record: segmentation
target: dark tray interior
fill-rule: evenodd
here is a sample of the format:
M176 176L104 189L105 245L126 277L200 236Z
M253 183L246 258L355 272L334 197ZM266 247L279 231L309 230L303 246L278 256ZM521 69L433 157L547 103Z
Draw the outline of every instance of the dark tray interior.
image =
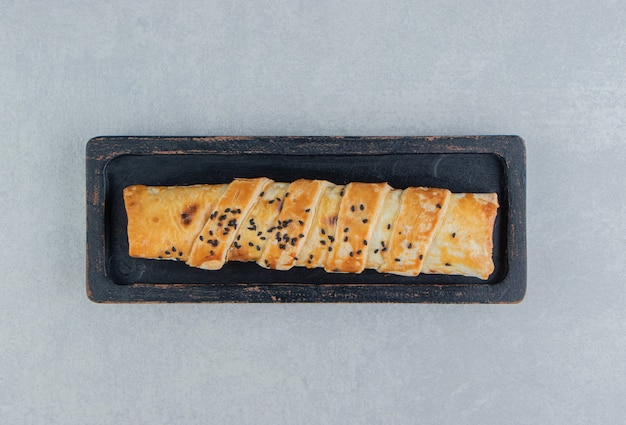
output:
M191 153L167 155L145 155L131 154L114 157L106 164L105 173L106 190L105 205L105 250L107 274L116 285L130 285L138 282L150 284L275 284L287 283L310 284L396 284L423 285L478 284L487 285L500 283L507 274L507 256L508 198L506 166L502 157L493 153L447 153L304 155L290 154L238 153ZM288 271L266 270L253 263L231 262L218 271L195 269L178 262L129 258L126 230L127 221L122 194L123 187L135 184L156 185L178 185L226 183L237 177L254 177L265 176L277 181L290 182L299 178L325 179L337 184L344 184L354 181L375 182L386 181L393 187L425 186L447 188L454 192L497 192L500 205L494 229L494 244L493 257L496 269L487 281L463 276L421 274L416 277L405 277L366 270L360 275L327 273L320 269L294 268Z

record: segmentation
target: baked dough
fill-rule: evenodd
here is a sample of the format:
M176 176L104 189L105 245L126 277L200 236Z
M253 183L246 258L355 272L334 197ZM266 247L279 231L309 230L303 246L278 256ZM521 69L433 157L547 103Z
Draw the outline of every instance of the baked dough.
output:
M228 261L255 262L266 269L287 270L293 267L322 268L327 272L360 273L365 269L374 269L381 273L415 276L421 273L464 275L487 279L494 270L492 233L498 208L497 194L454 193L442 188L411 187L396 190L385 183L369 183L355 182L340 186L324 180L299 179L291 183L275 182L267 178L236 179L229 184L168 187L131 186L124 189L124 198L128 219L129 253L131 257L185 261L189 266L218 271Z

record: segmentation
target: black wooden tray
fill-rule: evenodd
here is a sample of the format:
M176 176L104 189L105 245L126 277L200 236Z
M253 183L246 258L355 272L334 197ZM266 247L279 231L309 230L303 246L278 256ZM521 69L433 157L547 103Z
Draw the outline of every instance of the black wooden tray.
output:
M87 295L95 302L425 302L448 303L514 303L523 300L526 288L525 193L525 149L523 140L516 136L478 136L474 137L99 137L88 141L87 149ZM165 185L211 184L229 182L236 177L260 177L289 182L301 177L325 179L337 184L345 184L352 181L385 182L396 188L415 186L445 187L454 192L497 192L500 205L494 229L494 273L485 281L472 277L422 274L416 277L404 277L367 270L360 274L331 274L319 269L294 268L288 271L265 270L252 263L228 263L219 272L191 268L182 263L129 258L126 231L127 220L122 197L123 188L132 184Z

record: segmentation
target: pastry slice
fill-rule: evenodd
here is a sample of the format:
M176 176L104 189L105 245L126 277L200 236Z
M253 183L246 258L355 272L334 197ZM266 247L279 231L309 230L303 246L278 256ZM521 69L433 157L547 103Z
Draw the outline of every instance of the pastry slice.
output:
M214 205L228 185L201 185L172 187L135 185L124 188L123 195L128 220L127 231L129 246L129 255L136 258L163 259L186 261L190 253L194 241L204 225Z
M394 189L389 191L386 197L381 210L381 214L376 223L368 244L368 254L366 268L371 269L376 269L384 264L383 254L388 250L393 224L400 206L400 200L403 190L399 189Z
M300 179L291 183L283 199L277 199L277 202L282 202L282 209L275 222L268 230L268 240L257 263L262 267L279 270L287 270L294 266L296 258L303 245L311 227L319 199L326 188L330 183L323 180L312 180Z
M238 229L241 225L245 225L244 220L250 210L257 202L260 194L271 181L267 178L257 178L253 179L235 179L224 192L213 208L207 222L194 242L187 264L191 266L211 270L217 270L223 267L230 246L235 238Z
M269 236L267 230L274 222L282 207L282 201L290 183L283 183L275 182L270 184L259 194L259 198L257 202L238 229L235 239L228 254L228 261L241 261L245 262L258 260Z
M298 255L298 259L295 265L310 268L323 267L327 256L332 249L339 209L345 186L341 185L333 185L326 188L319 201L311 227L302 249Z
M451 195L447 213L439 230L425 255L423 269L423 273L454 274L478 277L482 279L487 279L494 269L492 257L493 243L493 228L499 204L495 193L483 194L460 193Z
M446 189L442 189L418 187L411 187L404 190L401 196L399 211L391 229L391 233L387 250L382 255L384 262L377 271L407 276L417 276L421 271L424 255L432 241L433 237L439 228L446 213L451 193Z
M346 184L344 196L342 198L338 216L337 227L333 249L329 254L324 267L327 272L360 273L364 270L367 262L368 244L382 208L385 198L391 187L386 183L353 183Z

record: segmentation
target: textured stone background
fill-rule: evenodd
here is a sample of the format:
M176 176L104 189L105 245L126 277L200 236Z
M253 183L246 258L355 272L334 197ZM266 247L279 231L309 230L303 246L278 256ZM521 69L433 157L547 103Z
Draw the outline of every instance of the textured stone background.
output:
M0 231L3 243L0 265L0 420L2 424L112 424L301 423L568 424L617 423L626 416L626 266L626 201L623 165L626 159L626 7L620 1L324 1L314 2L258 1L51 2L0 0ZM519 134L527 140L528 182L528 294L520 305L96 305L85 296L85 144L92 136L113 134L188 135L376 135Z

